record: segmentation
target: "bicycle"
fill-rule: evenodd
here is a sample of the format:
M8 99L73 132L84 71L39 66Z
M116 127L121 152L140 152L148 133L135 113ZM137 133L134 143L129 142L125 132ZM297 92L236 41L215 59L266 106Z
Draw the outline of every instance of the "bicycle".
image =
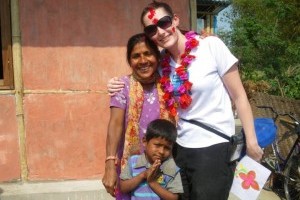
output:
M279 139L278 132L275 140L271 145L272 149L272 154L274 161L273 166L269 165L268 168L272 167L271 168L272 173L276 179L283 180L284 193L286 200L300 200L300 124L298 119L290 113L279 113L272 108L274 107L266 106L257 106L258 108L265 109L270 109L275 115L273 118L274 122L278 122L279 119L285 126L293 126L288 128L292 131L285 132L284 135L289 134L296 134L296 139L293 144L286 157L282 156L281 151L278 144ZM263 159L262 163L268 164L267 160L270 156ZM288 117L289 119L285 118Z

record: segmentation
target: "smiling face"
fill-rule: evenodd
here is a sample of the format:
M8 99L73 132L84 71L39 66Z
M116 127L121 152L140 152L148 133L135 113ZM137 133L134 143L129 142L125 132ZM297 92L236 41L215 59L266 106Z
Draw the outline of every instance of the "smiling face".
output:
M149 163L152 164L153 164L155 160L159 160L162 162L169 158L171 155L173 144L171 141L169 141L162 137L157 137L153 138L148 141L144 138L143 141L145 147L145 151L146 157Z
M160 7L154 10L150 10L144 15L143 20L145 29L151 25L157 25L156 28L156 33L154 34L148 35L156 44L163 48L167 49L172 47L178 40L178 31L177 27L179 24L179 20L177 16L176 15L172 16L167 12L166 13L165 9ZM172 21L170 26L162 26L167 24L164 20L167 17L165 16L170 16Z
M130 54L129 62L131 69L132 67L133 72L138 79L143 80L147 80L151 77L153 77L153 75L156 71L158 66L158 61L153 51L149 48L147 46L144 42L138 42L133 48Z

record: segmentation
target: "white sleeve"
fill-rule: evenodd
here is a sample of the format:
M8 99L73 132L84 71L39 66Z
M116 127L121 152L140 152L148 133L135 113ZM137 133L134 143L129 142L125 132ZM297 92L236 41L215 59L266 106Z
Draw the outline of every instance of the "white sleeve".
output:
M217 37L211 37L210 48L211 53L214 57L217 64L217 68L218 72L221 77L237 62L238 62L238 60L230 51L223 41Z

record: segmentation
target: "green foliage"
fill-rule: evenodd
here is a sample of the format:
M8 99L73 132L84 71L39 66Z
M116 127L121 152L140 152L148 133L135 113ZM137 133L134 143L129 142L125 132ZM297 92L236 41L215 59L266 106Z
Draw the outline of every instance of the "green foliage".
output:
M300 4L298 0L232 0L232 11L227 16L231 25L231 32L221 33L221 36L230 47L232 51L240 60L240 68L243 81L250 81L258 83L262 81L269 83L270 88L267 93L293 98L300 99L300 11Z

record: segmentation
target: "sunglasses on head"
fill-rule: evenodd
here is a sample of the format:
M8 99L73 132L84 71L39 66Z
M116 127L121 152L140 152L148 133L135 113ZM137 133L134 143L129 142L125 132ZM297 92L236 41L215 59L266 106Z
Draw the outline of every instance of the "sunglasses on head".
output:
M172 24L172 17L168 16L165 16L163 17L156 22L158 23L150 25L144 28L144 31L146 35L150 37L154 36L157 32L157 27L160 27L161 29L165 29L169 28Z

